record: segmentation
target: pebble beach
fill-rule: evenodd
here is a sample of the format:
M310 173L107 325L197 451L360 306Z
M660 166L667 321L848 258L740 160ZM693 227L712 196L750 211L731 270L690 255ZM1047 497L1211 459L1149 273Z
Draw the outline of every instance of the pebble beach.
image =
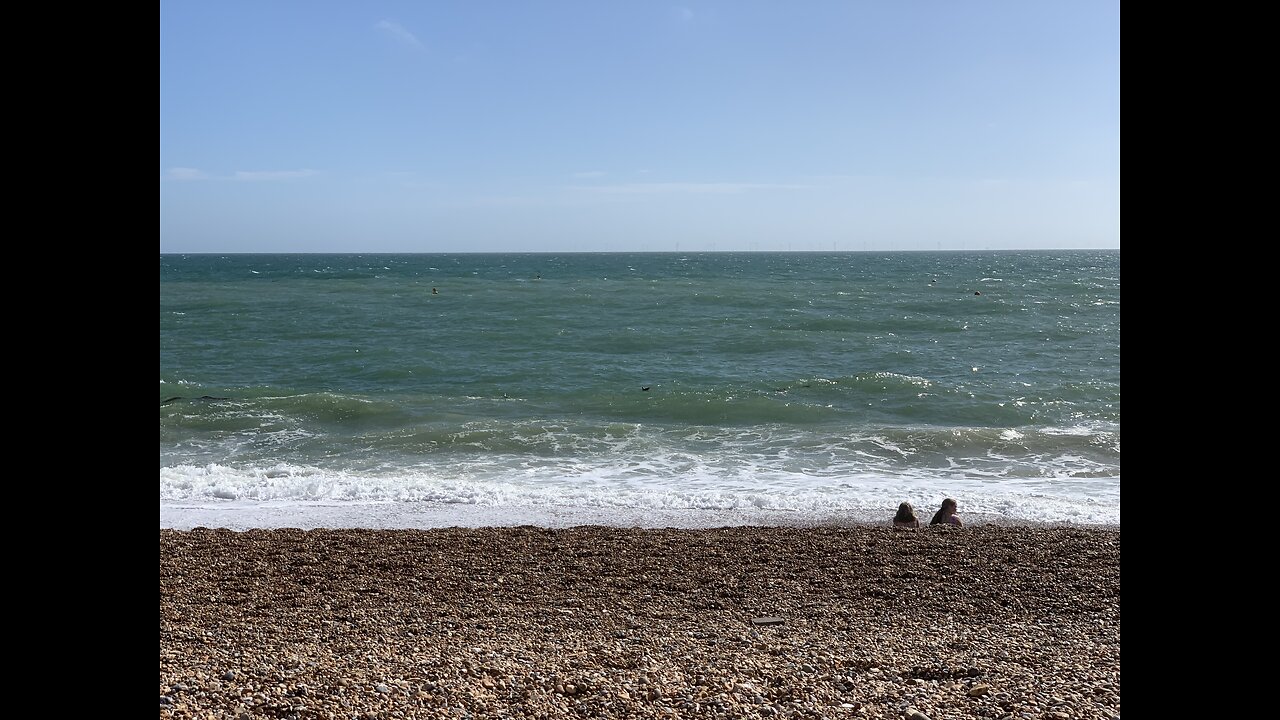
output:
M1119 719L1120 712L1120 533L1118 527L1033 527L988 525L904 530L871 525L843 527L738 527L688 530L599 527L394 530L160 530L160 718L845 718Z

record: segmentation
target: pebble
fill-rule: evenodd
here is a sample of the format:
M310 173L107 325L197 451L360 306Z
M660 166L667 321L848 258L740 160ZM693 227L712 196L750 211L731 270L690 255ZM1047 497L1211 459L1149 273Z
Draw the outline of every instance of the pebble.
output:
M1082 528L1006 528L976 525L962 533L921 531L907 535L880 527L730 528L696 531L605 528L453 528L424 531L325 530L161 531L161 716L178 720L217 717L451 718L528 720L557 717L654 719L694 717L996 720L1111 720L1120 716L1119 531ZM759 618L786 619L773 627L752 622Z

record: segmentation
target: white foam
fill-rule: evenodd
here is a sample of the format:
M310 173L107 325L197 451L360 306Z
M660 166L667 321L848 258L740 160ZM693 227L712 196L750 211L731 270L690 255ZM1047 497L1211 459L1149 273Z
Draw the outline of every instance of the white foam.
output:
M961 513L974 512L1009 521L1060 522L1106 525L1119 525L1119 477L1040 477L1016 479L946 471L911 476L839 475L773 470L762 474L756 465L704 467L694 457L681 464L668 457L662 464L604 468L566 463L556 468L528 467L516 472L510 466L492 467L488 473L472 463L467 475L442 476L438 470L377 473L340 472L283 464L245 469L216 465L161 468L160 499L162 508L197 508L208 512L259 505L295 509L291 514L303 517L311 506L401 505L411 515L426 508L477 507L499 516L513 512L558 513L573 509L602 519L652 511L749 517L779 514L803 518L872 515L890 511L905 499L921 509L934 506L947 496L961 500Z

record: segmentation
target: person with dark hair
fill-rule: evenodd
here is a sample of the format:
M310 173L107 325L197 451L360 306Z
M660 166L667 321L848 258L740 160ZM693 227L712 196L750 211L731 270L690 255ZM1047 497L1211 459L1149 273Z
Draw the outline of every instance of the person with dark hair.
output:
M946 524L958 526L962 525L961 518L956 514L957 504L956 500L949 498L943 500L940 510L936 512L929 525L935 525Z
M919 522L910 503L904 502L900 504L892 523L895 528L919 528Z

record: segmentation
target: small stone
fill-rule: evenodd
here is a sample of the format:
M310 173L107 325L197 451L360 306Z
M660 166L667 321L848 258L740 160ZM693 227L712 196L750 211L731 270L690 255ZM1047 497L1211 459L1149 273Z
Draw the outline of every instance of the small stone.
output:
M375 686L375 690L380 693L387 694L391 692L391 688L384 684L379 684Z
M221 676L223 681L234 681L237 676L235 670L228 670Z
M984 696L990 693L992 689L987 685L981 684L973 687L967 693L969 697L977 697Z
M907 707L904 712L906 720L931 720L926 715L913 707Z

